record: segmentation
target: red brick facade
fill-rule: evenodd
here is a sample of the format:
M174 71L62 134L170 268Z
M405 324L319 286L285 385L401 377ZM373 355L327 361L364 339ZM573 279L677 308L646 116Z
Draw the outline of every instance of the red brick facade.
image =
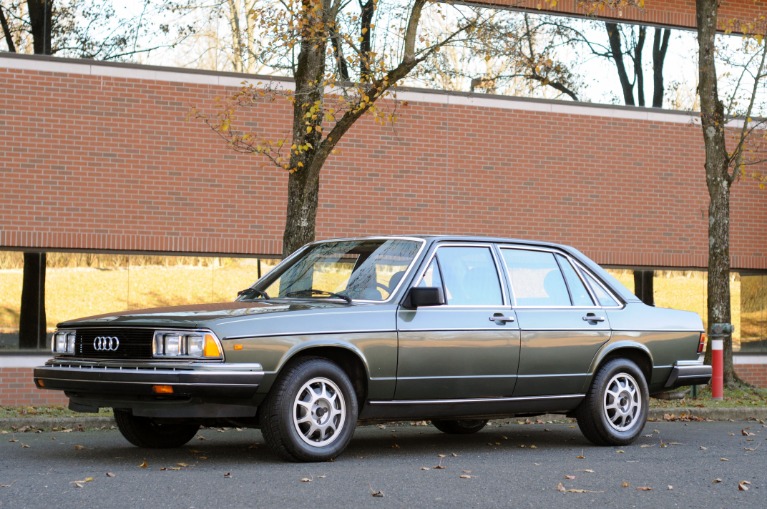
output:
M40 390L35 387L32 376L33 367L5 367L0 364L0 406L67 406L68 400L61 391L55 391ZM41 357L37 364L43 364L46 359Z
M707 263L707 195L703 170L702 134L694 115L653 110L409 90L398 93L397 123L382 127L365 118L348 133L324 168L317 228L319 238L380 233L463 233L535 238L574 245L600 263L619 266L705 267ZM2 55L0 59L0 249L152 251L230 254L280 254L287 176L256 157L234 153L201 122L188 116L192 106L212 113L216 98L237 88L243 77L180 70ZM745 179L733 187L731 253L735 269L767 269L767 199L756 183ZM33 389L30 367L0 366L0 405L65 404L63 396ZM245 118L273 140L286 135L290 114L288 103L265 101ZM747 380L767 385L765 365L737 368Z
M472 3L515 8L529 10L539 10L560 14L590 15L596 14L603 18L695 29L696 25L696 0L644 0L644 8L632 7L607 8L594 11L593 2L580 0L558 0L552 8L549 2L542 0L468 0ZM756 21L765 14L765 0L721 0L718 15L721 28L733 28L733 22L741 21L746 23Z
M705 267L707 263L707 195L703 171L702 134L694 116L672 112L460 94L401 91L397 106L398 122L382 127L365 118L349 132L326 165L321 186L318 237L381 233L443 232L534 238L573 244L602 264L632 266ZM213 112L215 98L233 90L243 78L162 69L1 56L0 67L0 145L3 149L0 195L0 248L37 249L77 249L252 254L279 254L285 207L286 175L255 156L234 153L200 121L188 118L191 107ZM767 199L754 181L743 180L733 187L731 252L734 269L767 269ZM263 102L247 119L272 139L284 136L290 113L287 102Z

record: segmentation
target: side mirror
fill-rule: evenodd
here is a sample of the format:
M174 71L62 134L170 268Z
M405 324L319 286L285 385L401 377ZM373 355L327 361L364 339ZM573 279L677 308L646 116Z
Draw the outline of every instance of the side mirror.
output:
M446 303L443 291L441 287L412 287L409 292L409 303L411 308L416 308L426 306L434 306L443 305Z

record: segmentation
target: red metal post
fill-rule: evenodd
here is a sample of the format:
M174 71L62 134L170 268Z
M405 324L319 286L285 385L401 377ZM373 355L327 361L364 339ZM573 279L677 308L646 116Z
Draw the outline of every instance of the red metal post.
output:
M718 400L723 400L723 339L712 339L712 375L711 386L712 398Z

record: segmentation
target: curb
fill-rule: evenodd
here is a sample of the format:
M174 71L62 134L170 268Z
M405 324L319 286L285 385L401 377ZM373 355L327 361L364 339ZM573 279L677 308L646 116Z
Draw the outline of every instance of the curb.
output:
M707 408L680 407L676 408L650 408L648 414L648 419L657 421L670 420L701 420L724 421L747 421L752 420L763 421L767 421L767 407L744 407L722 408Z
M647 421L767 421L767 407L701 408L680 407L678 408L649 408ZM32 417L10 418L0 419L0 430L25 431L51 431L95 429L116 426L113 417L102 416L82 417L75 416L62 418ZM549 421L560 421L567 418L561 415L551 414L537 416L536 420Z

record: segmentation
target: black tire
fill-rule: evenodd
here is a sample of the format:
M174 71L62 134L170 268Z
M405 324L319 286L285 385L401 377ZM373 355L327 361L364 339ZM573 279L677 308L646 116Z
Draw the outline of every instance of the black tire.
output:
M285 368L271 389L259 412L261 431L268 446L279 455L291 461L315 462L332 460L343 452L353 435L358 415L358 406L356 394L347 374L336 364L326 359L315 357L301 359Z
M483 429L489 421L487 420L471 419L466 419L462 420L431 420L432 424L439 430L445 433L450 434L466 435L475 433Z
M605 446L631 444L639 435L647 422L648 404L648 388L644 375L635 363L629 360L617 358L607 362L599 369L585 398L575 413L579 428L587 439L596 445Z
M158 422L150 418L135 416L127 410L114 409L113 413L118 428L122 435L132 444L139 447L157 449L177 448L186 444L195 436L199 429L200 425L184 422Z

